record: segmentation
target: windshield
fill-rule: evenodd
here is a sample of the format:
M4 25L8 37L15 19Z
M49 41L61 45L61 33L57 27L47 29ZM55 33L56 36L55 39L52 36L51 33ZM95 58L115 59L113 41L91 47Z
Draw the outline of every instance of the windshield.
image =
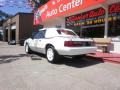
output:
M75 36L77 35L73 32L68 30L60 29L56 31L58 32L58 33L62 35L71 35Z

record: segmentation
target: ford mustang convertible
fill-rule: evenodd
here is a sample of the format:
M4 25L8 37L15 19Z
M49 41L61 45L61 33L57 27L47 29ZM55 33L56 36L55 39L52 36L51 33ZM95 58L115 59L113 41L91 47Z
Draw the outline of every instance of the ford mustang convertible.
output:
M95 53L97 48L94 45L94 43L92 39L90 39L80 38L73 30L62 28L44 28L42 29L41 29L34 35L30 38L26 39L24 43L25 48L25 52L27 53L31 53L32 51L40 53L45 54L48 61L48 62L52 63L56 63L60 58L62 56L71 56L71 57L80 55L84 55L90 53Z

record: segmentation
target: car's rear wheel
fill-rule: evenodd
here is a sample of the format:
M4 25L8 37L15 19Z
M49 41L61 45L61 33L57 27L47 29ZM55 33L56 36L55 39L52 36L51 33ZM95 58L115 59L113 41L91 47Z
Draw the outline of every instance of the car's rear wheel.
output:
M57 52L54 48L53 46L49 46L48 48L47 46L46 55L48 62L53 63L57 63L57 61L58 61L60 57Z
M25 47L25 51L27 54L31 54L32 51L31 50L28 44L26 44Z

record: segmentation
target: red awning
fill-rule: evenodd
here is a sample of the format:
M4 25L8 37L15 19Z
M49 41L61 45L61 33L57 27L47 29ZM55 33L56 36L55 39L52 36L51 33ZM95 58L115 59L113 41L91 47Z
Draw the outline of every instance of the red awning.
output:
M39 8L38 9L34 14L34 25L36 25L41 24L41 23L46 21L47 20L57 17L62 16L64 16L71 13L75 12L79 10L81 10L94 5L99 4L100 4L106 1L107 0L50 0L49 2Z

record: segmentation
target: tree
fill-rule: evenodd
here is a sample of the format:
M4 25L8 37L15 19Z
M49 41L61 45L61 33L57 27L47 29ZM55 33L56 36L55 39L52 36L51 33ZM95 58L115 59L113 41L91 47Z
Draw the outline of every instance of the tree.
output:
M50 0L28 0L29 5L34 9L32 10L35 10L41 6L49 1Z
M1 10L0 11L0 20L3 19L10 17L12 15L10 15L6 13Z
M10 15L0 10L0 26L2 26L4 20L12 16L13 15Z

